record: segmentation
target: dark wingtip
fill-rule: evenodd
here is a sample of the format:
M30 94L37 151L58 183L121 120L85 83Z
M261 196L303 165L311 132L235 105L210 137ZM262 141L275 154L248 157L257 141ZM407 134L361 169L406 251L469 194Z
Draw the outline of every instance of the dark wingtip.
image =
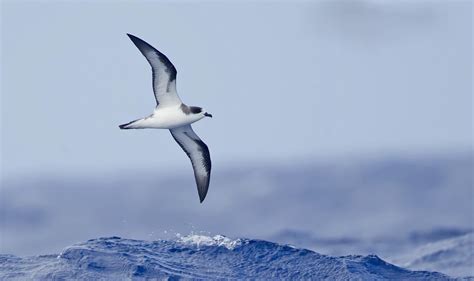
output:
M157 50L152 46L148 43L140 38L131 34L127 33L128 36L133 43L140 51L141 52L146 56L144 52L146 49L150 49L155 51L156 52L161 56L165 58L165 59L169 61L166 57ZM173 65L169 62L169 64Z
M207 191L205 192L198 192L199 197L200 201L201 205L206 197L207 193Z
M140 48L140 46L144 46L143 45L147 46L151 48L153 48L153 47L143 40L138 37L131 34L127 33L128 36L135 45Z
M199 193L200 204L201 202L201 205L206 197L207 193L207 192L204 194Z
M127 33L127 36L133 41L131 42L138 43L144 40L142 40L139 38L131 34Z

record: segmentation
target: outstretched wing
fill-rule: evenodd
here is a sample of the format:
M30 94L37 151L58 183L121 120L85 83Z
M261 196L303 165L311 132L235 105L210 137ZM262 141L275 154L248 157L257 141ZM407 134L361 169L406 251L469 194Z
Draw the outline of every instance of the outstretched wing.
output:
M208 191L211 169L211 162L209 150L207 146L195 133L190 125L186 125L181 127L170 129L172 136L181 147L190 159L192 164L199 195L200 201L202 203Z
M177 72L175 68L168 58L149 44L141 39L130 34L127 34L132 41L145 57L150 64L152 69L153 85L153 89L157 105L164 106L176 105L182 103L176 91L176 78Z

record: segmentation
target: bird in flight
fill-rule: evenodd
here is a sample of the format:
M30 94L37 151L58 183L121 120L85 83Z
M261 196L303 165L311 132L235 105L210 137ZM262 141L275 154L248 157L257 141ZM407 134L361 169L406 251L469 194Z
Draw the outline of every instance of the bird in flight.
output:
M190 159L192 164L200 200L201 204L207 195L210 180L211 166L211 162L209 150L207 146L192 129L191 124L206 117L213 117L207 111L200 107L194 106L189 106L183 103L179 97L176 90L176 80L177 72L174 66L167 57L148 43L133 35L127 34L132 41L151 65L153 90L157 105L151 115L120 125L119 129L144 129L148 128L157 129L169 129L172 136L184 151Z

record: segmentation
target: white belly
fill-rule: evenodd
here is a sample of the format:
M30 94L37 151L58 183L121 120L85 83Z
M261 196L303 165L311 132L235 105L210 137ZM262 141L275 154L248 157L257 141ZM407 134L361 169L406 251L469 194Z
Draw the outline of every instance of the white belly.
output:
M143 120L140 125L144 128L149 128L170 129L193 123L203 118L204 116L200 114L185 114L178 105L177 107L173 107L161 108L156 109L152 115L144 119Z

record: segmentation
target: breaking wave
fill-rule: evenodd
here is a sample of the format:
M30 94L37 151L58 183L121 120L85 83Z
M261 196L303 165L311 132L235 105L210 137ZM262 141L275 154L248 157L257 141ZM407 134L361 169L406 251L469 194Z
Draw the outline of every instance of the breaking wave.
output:
M110 280L151 279L349 279L378 280L383 279L438 280L446 280L450 277L440 273L424 271L414 271L395 266L374 255L361 256L355 255L336 257L324 255L308 250L261 240L241 239L233 239L220 235L212 237L203 235L189 235L170 240L148 241L134 240L115 237L94 239L68 247L58 255L47 255L22 258L10 255L0 255L0 279L74 279L91 280L95 279Z

